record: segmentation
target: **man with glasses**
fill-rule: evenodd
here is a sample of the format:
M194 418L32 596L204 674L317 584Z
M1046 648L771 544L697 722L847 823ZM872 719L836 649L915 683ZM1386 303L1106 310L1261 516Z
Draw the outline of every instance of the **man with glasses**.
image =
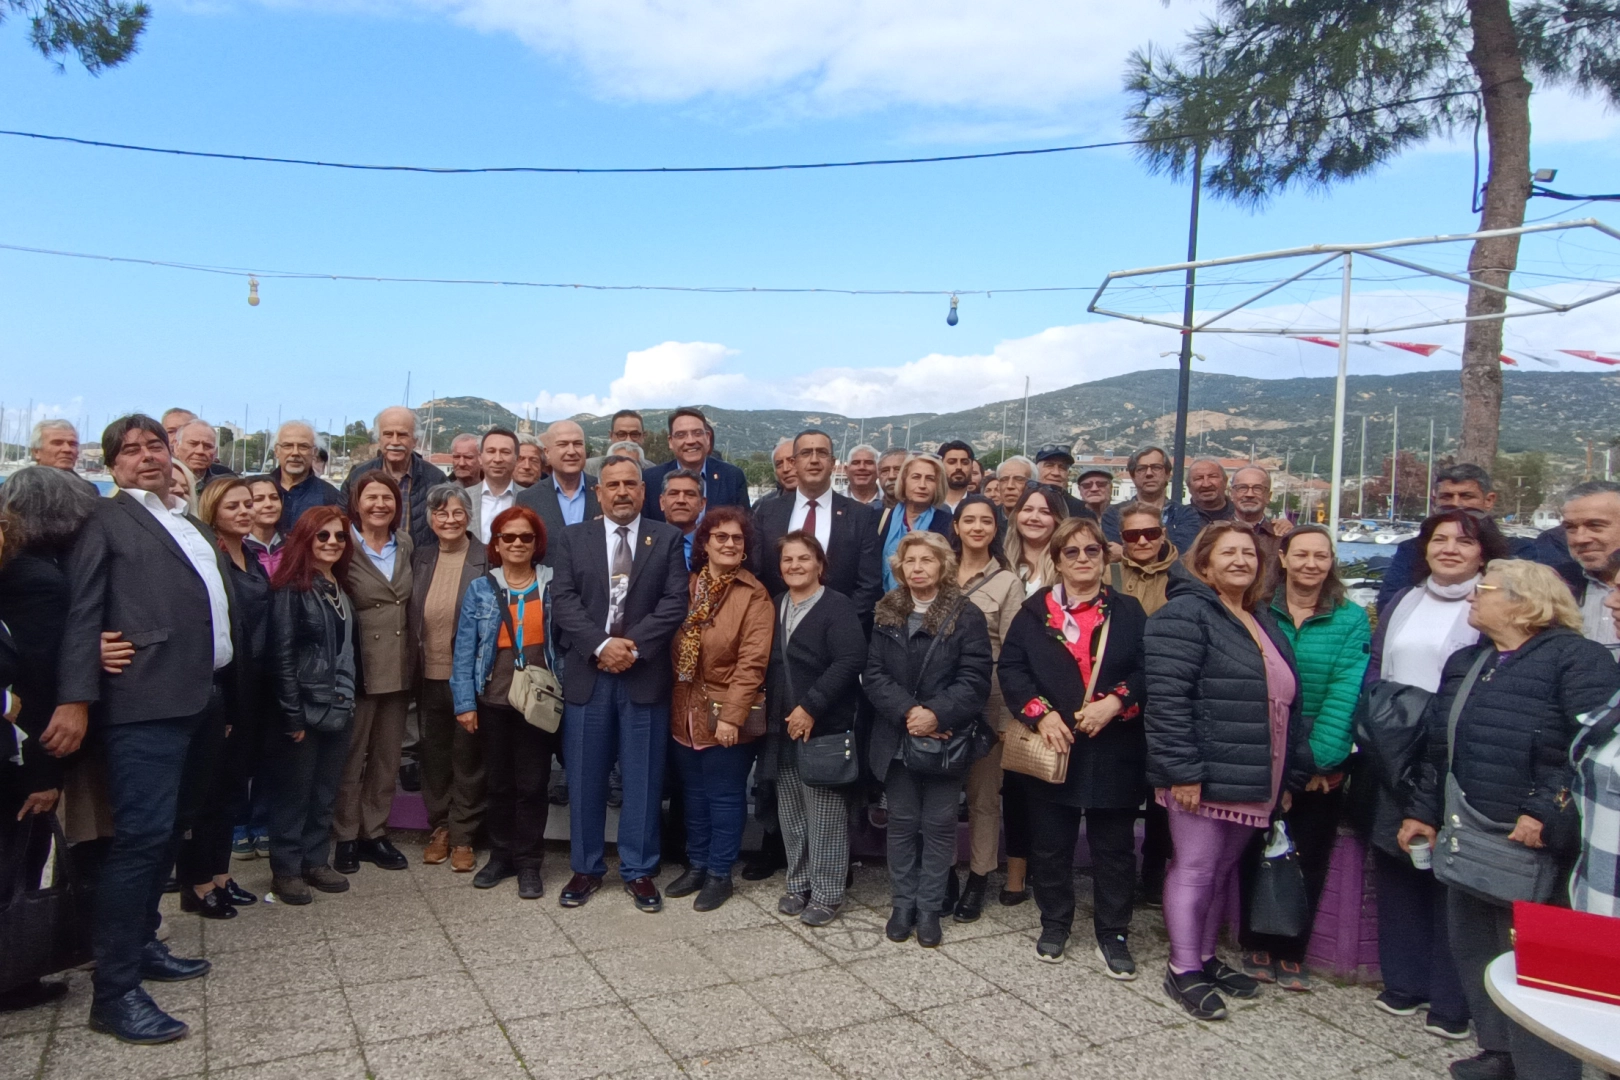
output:
M1070 492L1069 471L1074 464L1074 457L1068 447L1058 444L1049 444L1038 449L1035 459L1039 479L1042 484L1049 486L1062 493L1070 517L1091 516L1085 504Z
M668 419L668 444L673 456L673 460L645 469L644 483L647 490L662 491L662 476L679 468L689 469L703 477L705 503L709 506L737 506L746 510L750 507L746 476L736 466L710 456L712 432L702 412L692 406L673 410ZM655 506L648 506L644 514L651 520L662 521L662 510Z
M1266 513L1272 493L1272 485L1268 471L1258 466L1249 465L1237 470L1231 478L1231 500L1236 509L1236 519L1253 526L1260 559L1261 572L1266 573L1275 563L1281 539L1291 530L1292 524L1286 517L1268 518Z
M1080 473L1077 483L1080 493L1080 499L1084 506L1087 516L1100 523L1104 514L1109 509L1113 486L1113 475L1111 471L1100 466L1089 466Z
M1029 458L1022 455L1015 455L1004 460L997 468L997 475L1000 480L998 492L1004 517L1010 522L1018 501L1034 478L1035 468L1034 464Z
M306 510L319 506L344 505L343 496L334 486L313 474L313 467L317 444L314 428L305 421L293 420L282 424L276 433L275 450L278 466L269 475L280 490L283 510L278 530L285 537Z
M1120 528L1119 510L1128 503L1135 502L1158 509L1163 513L1167 507L1169 475L1168 454L1161 448L1154 445L1136 450L1127 460L1126 471L1136 490L1135 496L1110 506L1102 516L1102 527L1113 557L1119 558Z
M597 474L605 457L614 453L613 444L628 442L634 444L645 460L645 447L646 435L643 417L638 411L631 409L622 409L611 415L608 439L609 454L589 458L585 465L586 473L593 476Z

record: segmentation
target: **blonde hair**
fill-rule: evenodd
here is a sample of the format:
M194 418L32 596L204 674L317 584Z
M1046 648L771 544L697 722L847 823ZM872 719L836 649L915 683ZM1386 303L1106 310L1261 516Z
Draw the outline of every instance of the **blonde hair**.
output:
M906 483L914 463L924 463L934 470L936 479L936 488L931 505L936 508L944 506L946 502L947 479L942 461L936 456L924 453L912 453L903 461L896 485L895 495L900 503L905 503Z
M1580 633L1583 625L1582 615L1563 579L1550 568L1527 560L1513 559L1495 559L1486 564L1485 573L1496 573L1503 590L1514 604L1512 619L1518 625L1535 633L1557 625Z
M957 573L957 558L949 543L943 536L930 530L915 530L902 535L893 555L889 558L889 566L894 578L907 588L901 570L903 560L908 548L919 545L930 549L941 562L941 583L955 580Z
M236 476L222 476L211 480L204 488L197 500L197 517L211 528L215 528L219 507L228 491L239 487L247 490L251 499L251 486L247 480Z
M1026 584L1037 579L1042 587L1050 585L1056 581L1056 570L1051 553L1050 543L1037 549L1026 551L1024 539L1018 531L1017 518L1030 498L1041 497L1054 519L1054 533L1068 518L1067 505L1058 490L1045 484L1025 488L1009 518L1009 526L1005 543L1005 551L1010 567Z
M185 492L183 499L188 514L196 517L198 509L196 493L196 478L194 473L181 461L177 458L171 458L171 482L173 470L179 470L185 481ZM166 489L166 493L172 493L171 489ZM169 488L172 489L172 481Z

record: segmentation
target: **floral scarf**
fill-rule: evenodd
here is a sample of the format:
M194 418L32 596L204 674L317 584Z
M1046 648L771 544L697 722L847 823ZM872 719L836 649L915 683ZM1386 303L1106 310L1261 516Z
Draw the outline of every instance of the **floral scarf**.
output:
M701 635L704 628L713 622L714 617L736 575L735 570L715 576L712 565L706 564L697 576L696 589L689 612L676 636L676 652L675 669L678 681L690 683L695 679L701 648Z

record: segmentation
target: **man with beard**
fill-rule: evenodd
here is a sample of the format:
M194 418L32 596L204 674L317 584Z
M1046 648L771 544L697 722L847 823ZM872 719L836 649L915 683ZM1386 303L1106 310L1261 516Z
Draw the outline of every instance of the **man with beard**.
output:
M432 529L426 504L427 493L431 487L446 481L444 472L425 460L416 450L418 423L414 410L401 406L384 408L374 420L374 430L379 449L377 457L352 469L342 487L346 503L359 479L371 471L380 469L397 483L401 490L403 519L401 523L417 548L437 546L437 538Z
M278 530L283 536L288 535L300 516L307 510L317 506L344 505L345 501L338 489L312 472L318 443L312 425L299 419L282 423L276 434L275 449L278 467L269 474L280 490L283 511Z
M952 440L943 444L939 451L945 470L947 483L946 498L946 507L953 515L957 505L972 489L972 468L976 464L974 452L970 444L961 440Z
M1271 479L1266 469L1251 465L1238 469L1231 478L1231 500L1236 509L1236 519L1254 526L1256 542L1259 550L1261 574L1269 574L1275 564L1281 538L1291 530L1293 524L1284 516L1269 520L1266 515L1272 492Z
M1077 481L1081 500L1089 514L1099 523L1109 507L1112 493L1113 475L1110 470L1099 466L1089 466L1081 472Z

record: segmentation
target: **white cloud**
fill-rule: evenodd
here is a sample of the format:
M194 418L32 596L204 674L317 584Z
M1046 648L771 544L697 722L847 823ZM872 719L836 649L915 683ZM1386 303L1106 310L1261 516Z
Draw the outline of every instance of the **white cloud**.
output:
M1620 134L1620 111L1609 105L1601 95L1583 96L1561 88L1551 88L1536 91L1531 98L1531 128L1533 145L1539 146L1612 140ZM1556 161L1538 160L1545 155L1536 155L1535 167L1556 166Z
M548 419L582 413L601 414L619 409L697 402L719 405L743 404L749 395L748 381L744 375L717 371L737 351L716 343L667 341L650 348L627 353L623 375L611 381L606 395L541 392L532 400L512 406L516 412L532 411Z

